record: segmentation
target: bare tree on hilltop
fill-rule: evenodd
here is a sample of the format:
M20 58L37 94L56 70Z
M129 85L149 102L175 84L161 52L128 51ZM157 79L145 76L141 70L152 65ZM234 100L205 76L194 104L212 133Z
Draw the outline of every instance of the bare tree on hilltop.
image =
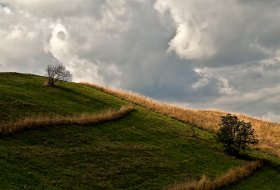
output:
M55 86L55 83L60 80L61 81L71 81L72 77L71 73L62 65L56 64L58 65L48 65L46 68L46 75L48 79L47 84L49 86Z

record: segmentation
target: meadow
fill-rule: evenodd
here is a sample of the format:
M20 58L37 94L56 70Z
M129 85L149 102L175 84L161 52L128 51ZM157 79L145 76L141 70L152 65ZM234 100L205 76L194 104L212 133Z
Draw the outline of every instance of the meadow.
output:
M82 82L82 84L92 87L99 90L116 96L137 104L142 105L149 109L172 117L176 119L213 133L217 131L219 128L221 117L227 114L226 112L215 110L206 110L190 109L166 103L160 102L144 96L140 94L119 89L104 87L93 84ZM267 121L255 117L251 117L243 114L236 113L232 113L242 120L246 122L250 122L255 130L255 134L258 138L259 142L255 147L255 148L275 155L280 157L280 124Z
M227 189L277 189L280 184L280 159L268 153L258 150L244 152L249 156L238 158L226 155L220 145L216 143L213 132L215 128L206 131L199 123L207 122L194 116L189 116L196 110L190 110L189 115L181 111L185 109L167 105L133 93L90 85L65 82L59 82L56 87L47 87L43 85L45 78L40 76L14 73L0 73L0 125L3 131L0 136L0 189L173 189L180 188L187 189L187 184L190 189L199 185ZM184 117L194 118L192 120L183 119Z

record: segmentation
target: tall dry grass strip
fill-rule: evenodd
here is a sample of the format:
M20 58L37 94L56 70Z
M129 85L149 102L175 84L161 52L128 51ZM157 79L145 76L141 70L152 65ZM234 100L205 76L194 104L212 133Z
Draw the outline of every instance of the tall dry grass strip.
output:
M109 88L104 87L93 84L83 82L82 84L92 87L96 89L113 95L134 103L140 105L144 106L154 111L168 115L176 119L196 126L197 127L207 130L211 132L218 130L219 125L220 121L220 117L228 113L214 110L202 110L188 109L177 106L164 103L160 102L136 93L117 89ZM271 153L280 157L280 123L274 123L255 118L240 114L235 114L242 120L247 122L251 122L254 129L256 135L259 140L259 144L255 146L264 151Z
M65 117L59 116L52 117L44 116L31 117L8 124L3 124L5 125L0 126L0 134L4 135L13 133L20 130L25 129L30 129L43 127L48 126L69 125L91 125L107 121L110 121L118 119L125 116L126 115L131 112L135 108L123 106L118 110L109 110L101 113L95 114L83 114L75 116L69 116Z
M228 171L223 175L216 178L212 180L207 177L207 176L203 175L199 181L192 181L176 184L167 188L169 190L213 190L219 188L225 187L238 182L243 179L251 175L257 170L261 168L265 165L265 161L263 160L256 160L258 161L253 161L242 167L235 168L231 169Z

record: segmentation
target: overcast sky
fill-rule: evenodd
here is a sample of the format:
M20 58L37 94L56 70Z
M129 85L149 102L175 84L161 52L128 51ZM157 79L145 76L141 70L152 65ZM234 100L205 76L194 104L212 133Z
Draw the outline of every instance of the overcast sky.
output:
M157 99L193 108L216 108L228 111L240 112L269 119L273 121L280 121L280 0L274 0L104 0L0 0L0 72L8 72L13 71L44 75L45 65L61 63L73 74L74 81L87 81L136 91Z

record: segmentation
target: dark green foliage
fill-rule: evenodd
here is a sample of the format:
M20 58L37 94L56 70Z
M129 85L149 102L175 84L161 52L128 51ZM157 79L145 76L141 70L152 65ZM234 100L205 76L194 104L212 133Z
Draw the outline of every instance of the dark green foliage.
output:
M220 129L216 135L216 137L217 141L223 144L226 152L231 155L238 155L240 151L250 147L251 144L255 144L259 141L254 137L254 130L252 127L251 123L249 122L240 121L236 116L229 114L221 117L221 120Z

